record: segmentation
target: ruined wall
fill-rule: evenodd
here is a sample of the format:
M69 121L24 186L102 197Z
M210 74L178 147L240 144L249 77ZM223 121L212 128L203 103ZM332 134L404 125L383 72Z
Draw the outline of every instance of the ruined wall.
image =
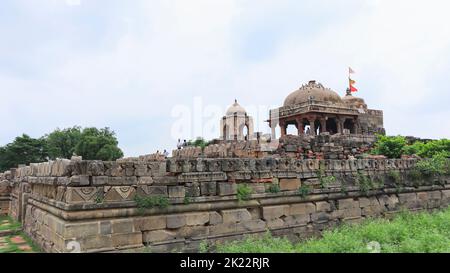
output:
M276 235L287 235L291 237L303 237L320 232L325 228L344 222L357 222L369 216L388 216L404 208L415 210L433 209L447 206L450 201L450 186L448 177L418 177L411 170L416 163L416 159L400 159L396 160L376 159L324 160L268 157L260 159L247 158L197 159L171 159L162 161L142 160L122 160L115 162L72 160L60 160L17 168L9 178L12 185L11 215L24 223L25 231L45 250L51 252L70 252L72 243L79 243L82 251L93 252L106 251L141 251L164 252L176 249L184 251L196 251L202 241L217 242L240 238L245 235L262 233L269 229ZM167 207L138 208L135 201L137 195L152 200L162 198L170 203ZM253 188L252 193L247 200L238 200L237 189L243 185ZM331 176L337 178L333 180L324 178Z
M172 150L172 156L178 158L195 158L199 157L214 158L226 158L230 157L239 158L261 158L267 156L277 149L278 145L278 140L271 141L261 140L250 140L248 141L222 141L216 144L211 144L207 146L203 149L201 147L189 146L182 149Z
M11 172L9 171L5 173L0 173L0 216L9 214L11 197L10 198L11 192L11 188L10 184L11 176Z
M322 133L317 136L304 135L300 136L287 135L279 139L279 146L276 153L282 156L293 157L301 159L339 159L360 158L372 148L375 141L376 141L376 137L372 135L346 134L337 134L331 135L328 133Z

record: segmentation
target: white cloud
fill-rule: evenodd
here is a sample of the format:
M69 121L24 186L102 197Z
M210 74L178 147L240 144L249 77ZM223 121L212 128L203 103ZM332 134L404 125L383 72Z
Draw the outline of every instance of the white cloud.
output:
M76 11L64 11L54 8L55 1L47 1L35 11L28 7L28 1L19 6L29 13L47 14L51 9L56 17L38 17L36 24L46 31L45 24L52 32L36 38L32 29L26 30L33 40L28 49L34 50L32 58L27 58L30 50L22 50L24 40L18 39L13 57L5 55L14 47L4 46L0 58L10 58L25 63L24 67L37 68L27 73L6 70L0 63L0 81L2 97L9 97L0 109L1 120L4 130L0 136L0 145L9 142L15 135L25 132L38 136L55 128L78 124L86 126L111 126L118 134L120 142L127 155L137 155L174 146L175 140L171 139L171 109L176 105L193 106L193 96L201 96L204 103L226 107L236 98L255 115L263 105L265 109L282 104L285 96L309 79L316 79L343 95L346 84L346 68L350 65L358 72L355 76L361 95L371 107L385 110L385 125L388 133L417 135L424 137L448 137L450 131L439 121L450 117L449 109L433 109L433 104L448 92L444 77L435 78L436 72L443 73L450 65L450 20L446 14L450 4L444 1L349 1L352 10L347 10L345 5L332 1L213 1L203 0L191 1L174 0L170 1L137 1L133 3L119 4L112 1L104 6L85 1ZM244 40L250 50L264 47L263 43L272 43L271 53L259 59L248 59L240 46ZM15 41L14 33L5 31L6 38ZM269 131L260 117L259 129ZM259 37L246 35L257 28ZM94 14L109 14L104 18L93 18ZM278 22L279 26L274 30L270 25ZM424 106L431 110L426 113L422 110Z

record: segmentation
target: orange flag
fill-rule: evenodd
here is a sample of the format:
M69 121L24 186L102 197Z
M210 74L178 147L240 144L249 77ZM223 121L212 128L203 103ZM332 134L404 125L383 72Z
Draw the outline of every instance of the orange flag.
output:
M356 92L359 90L353 86L356 82L350 78L349 79L349 83L350 91L352 92Z

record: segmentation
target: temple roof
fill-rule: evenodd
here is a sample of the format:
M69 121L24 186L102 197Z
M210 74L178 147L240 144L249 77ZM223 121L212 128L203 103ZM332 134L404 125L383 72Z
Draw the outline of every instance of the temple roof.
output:
M328 88L326 88L321 84L313 80L307 84L302 86L297 90L287 96L284 102L284 106L289 106L303 103L308 101L311 99L318 101L322 101L336 103L342 103L341 97L334 91Z
M239 104L236 99L235 102L235 103L231 105L228 109L226 113L228 115L234 115L235 113L240 114L246 114L246 110L241 106Z

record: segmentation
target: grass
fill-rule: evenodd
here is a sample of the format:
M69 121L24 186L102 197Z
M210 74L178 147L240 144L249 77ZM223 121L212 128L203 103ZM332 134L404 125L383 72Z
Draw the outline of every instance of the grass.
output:
M21 225L19 222L15 221L9 216L0 216L0 223L6 220L8 221L8 224L4 226L0 226L0 231L10 230L11 232L9 235L2 237L6 242L7 246L4 248L0 249L0 253L25 253L29 251L20 250L18 245L12 242L11 239L16 236L21 236L32 249L31 252L42 252L40 248L23 232L21 230Z
M368 219L362 223L357 225L345 224L339 227L324 232L321 238L313 238L295 244L284 238L273 238L269 232L262 237L247 236L244 240L218 245L215 251L223 253L340 253L366 253L374 251L369 246L375 242L380 245L380 252L385 253L450 253L450 208L442 211L431 213L423 212L419 213L401 212L393 220L381 219Z
M8 224L3 226L3 225L0 224L0 231L11 230L15 231L20 229L21 228L21 224L15 221L9 216L0 216L0 223L6 220L10 222Z

